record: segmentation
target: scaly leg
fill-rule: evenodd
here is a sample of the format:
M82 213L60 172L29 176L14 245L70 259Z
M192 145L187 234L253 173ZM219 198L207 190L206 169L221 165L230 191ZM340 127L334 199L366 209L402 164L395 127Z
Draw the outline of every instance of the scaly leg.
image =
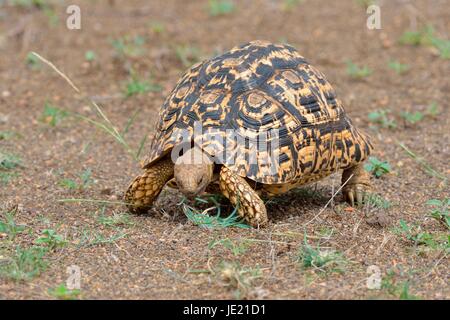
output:
M342 184L348 180L342 191L343 191L344 198L351 206L358 205L362 205L365 198L370 191L371 191L370 176L368 172L363 169L363 164L359 164L355 166L347 169L343 171L342 178Z
M125 202L129 204L127 206L131 213L143 213L147 211L158 196L167 182L173 177L174 171L174 165L169 156L168 158L162 159L148 168L144 169L147 170L141 175L136 177L129 186L125 194Z
M233 206L238 208L238 212L241 217L254 227L258 227L266 225L268 223L268 219L265 205L254 189L252 189L245 179L233 173L231 170L224 166L221 167L219 182L222 194L229 199Z

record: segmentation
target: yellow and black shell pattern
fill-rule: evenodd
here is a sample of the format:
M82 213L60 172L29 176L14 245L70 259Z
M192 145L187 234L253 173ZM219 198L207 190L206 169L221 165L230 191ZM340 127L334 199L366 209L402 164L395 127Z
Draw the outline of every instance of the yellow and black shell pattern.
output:
M181 136L187 133L191 141L239 175L264 184L294 183L303 180L312 180L355 165L365 160L373 148L368 137L356 129L346 114L332 87L321 72L312 66L292 46L274 44L263 41L252 41L211 59L197 64L187 71L163 104L149 154L143 166L148 167L183 141ZM260 147L259 142L264 135L266 147ZM276 166L271 162L266 159L276 159ZM200 122L202 131L195 130ZM219 156L225 149L226 157Z

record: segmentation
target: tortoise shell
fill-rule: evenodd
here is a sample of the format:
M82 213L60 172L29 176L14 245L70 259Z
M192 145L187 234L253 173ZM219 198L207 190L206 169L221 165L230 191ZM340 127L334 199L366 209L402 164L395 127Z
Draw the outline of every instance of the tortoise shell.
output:
M214 158L226 149L227 154L240 154L230 163L223 163L236 174L264 184L277 184L292 183L308 177L322 177L341 169L345 169L365 160L372 149L369 139L352 125L332 87L323 74L311 65L291 46L259 41L253 41L231 50L221 55L197 64L185 73L166 100L161 109L155 135L147 158L144 163L144 168L148 167L187 138ZM269 145L274 144L277 148L259 148L255 151L255 139L264 134ZM268 156L279 160L275 171L267 160ZM201 123L201 130L197 131L196 124ZM234 132L233 140L229 136L229 132Z

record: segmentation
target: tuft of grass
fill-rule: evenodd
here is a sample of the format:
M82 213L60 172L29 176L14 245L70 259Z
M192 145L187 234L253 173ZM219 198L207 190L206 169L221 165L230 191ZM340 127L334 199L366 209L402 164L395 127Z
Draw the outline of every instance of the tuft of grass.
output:
M141 80L135 75L133 75L130 80L126 83L124 90L125 97L130 97L139 94L141 94L149 92L158 92L162 90L162 88L160 85L156 84L149 80Z
M356 4L357 4L362 7L365 8L369 7L369 6L374 4L377 2L374 0L355 0Z
M209 0L209 12L210 16L216 17L217 16L226 15L231 13L235 11L235 5L232 1L228 0Z
M79 183L73 179L67 178L62 179L59 183L61 186L70 190L84 190L88 188L93 182L92 175L92 169L88 168L82 172L78 177Z
M66 111L58 107L53 105L48 102L45 102L44 107L44 109L40 118L40 121L51 126L51 127L55 127L58 124L65 118L70 114Z
M238 256L243 254L247 252L250 245L251 241L246 240L240 241L234 241L228 238L224 238L226 239L217 240L215 239L211 241L208 245L208 249L210 250L217 246L217 245L221 245L227 249L231 251L231 252L234 256Z
M80 240L78 244L81 246L87 247L100 245L107 244L111 244L127 236L127 233L120 231L110 236L107 236L95 230L87 229L82 230L82 235Z
M56 230L50 229L43 229L42 234L39 238L35 240L35 243L39 245L43 245L49 248L49 250L55 250L56 248L66 246L67 242L62 235L57 234Z
M239 262L235 261L222 261L215 270L215 274L219 275L220 279L230 288L234 289L235 298L240 299L246 297L251 290L253 286L255 280L262 277L262 271L258 266L251 268L242 267Z
M0 233L3 233L7 235L9 240L13 241L19 233L20 233L26 230L26 225L21 225L16 223L15 220L16 211L14 210L12 211L6 212L4 215L4 219L0 220Z
M369 172L373 174L376 178L379 178L385 174L390 173L392 169L391 168L390 164L386 161L380 161L378 158L374 157L369 157L368 162L364 165L364 169Z
M0 131L0 140L8 140L12 138L17 135L15 132L11 131Z
M182 208L184 213L190 222L194 224L203 228L212 229L217 229L231 227L246 228L250 228L252 227L244 223L242 219L238 216L237 211L237 206L233 211L228 217L224 218L220 216L221 212L220 206L212 207L201 212L194 208L183 203ZM213 216L207 213L213 209L216 209L217 214Z
M392 60L388 63L388 67L393 70L398 74L400 75L406 73L410 68L410 66L406 64L403 64L398 61L394 60Z
M47 252L47 248L35 246L28 248L24 248L17 246L12 256L0 261L0 277L18 281L25 280L30 280L45 271L49 263L43 258Z
M111 216L100 215L97 220L100 224L110 227L115 227L120 226L124 227L133 226L134 222L132 221L131 216L127 213L115 213Z
M46 8L49 5L48 0L11 0L9 1L12 6L20 7L29 9L34 7L40 9Z
M296 7L305 2L305 0L284 0L282 5L282 9L285 11L290 11L294 9Z
M367 66L363 66L361 67L357 65L350 60L346 60L347 70L347 74L356 79L361 79L369 76L372 74L372 70L368 67Z
M423 171L429 175L440 179L445 182L447 182L447 177L444 175L438 172L434 169L429 164L416 154L408 148L403 143L397 142L398 145L406 152L408 156L418 163Z
M432 207L430 214L431 218L432 217L443 224L448 229L450 229L450 210L449 212L450 204L450 198L447 198L443 200L435 199L431 199L426 202L426 204Z
M384 109L380 109L382 110L377 110L368 114L368 118L371 123L377 124L384 128L395 129L397 126L396 120L388 116L389 112L390 114L390 110Z
M175 47L175 53L177 57L184 67L187 68L200 61L201 52L200 51L197 47L189 45L179 45Z
M81 293L80 289L75 289L71 290L67 288L65 284L61 284L55 288L51 289L48 290L48 293L52 296L58 299L65 300L73 300L78 298Z
M346 261L342 253L332 249L326 249L319 246L313 247L308 244L305 235L305 240L303 244L298 251L297 260L301 265L305 269L311 268L322 273L335 272L339 273L343 273L345 269Z
M92 107L103 120L99 121L84 116L80 114L76 114L77 117L86 121L107 133L115 139L115 141L121 145L127 153L131 155L135 161L139 161L137 155L140 151L142 147L136 152L132 150L132 149L125 140L97 103L91 99L87 99ZM51 68L71 86L74 91L80 94L82 93L80 89L74 84L72 80L63 73L51 62L47 60L35 52L31 54L46 64Z

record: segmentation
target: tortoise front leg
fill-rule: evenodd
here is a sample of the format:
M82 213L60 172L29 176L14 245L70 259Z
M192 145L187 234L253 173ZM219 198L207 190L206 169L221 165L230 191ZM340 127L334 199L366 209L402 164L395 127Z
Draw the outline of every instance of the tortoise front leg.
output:
M363 168L363 164L359 164L355 166L344 170L342 176L342 185L348 180L342 191L343 191L344 198L351 206L358 205L362 205L364 200L369 192L371 191L370 176L368 172Z
M145 213L151 206L154 201L158 196L167 182L174 176L174 165L169 156L164 159L162 159L148 168L144 169L147 170L141 175L136 177L129 186L125 194L125 202L129 204L127 206L131 213Z
M224 166L222 166L220 173L219 183L222 194L229 199L233 206L238 208L238 214L253 227L258 227L266 225L268 223L268 219L265 205L254 189L252 189L245 179L233 173L231 170Z

